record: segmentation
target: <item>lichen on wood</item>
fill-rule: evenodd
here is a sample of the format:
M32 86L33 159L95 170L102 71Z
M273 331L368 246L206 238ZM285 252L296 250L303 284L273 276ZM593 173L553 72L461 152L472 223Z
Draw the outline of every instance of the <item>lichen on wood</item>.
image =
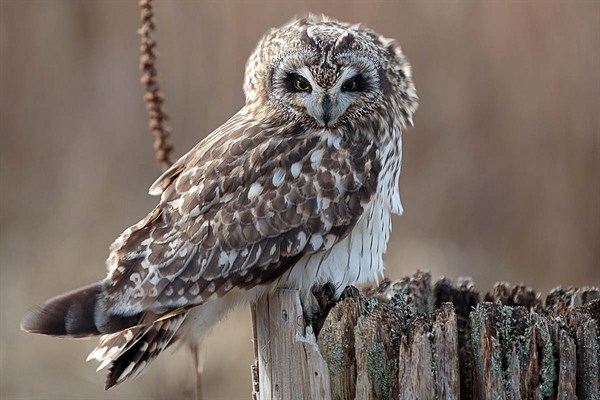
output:
M355 334L354 332L359 312L359 306L355 300L351 298L347 298L340 302L338 307L335 307L330 313L319 333L318 344L324 359L326 362L329 370L332 394L332 400L354 398L355 394L356 371L355 352Z

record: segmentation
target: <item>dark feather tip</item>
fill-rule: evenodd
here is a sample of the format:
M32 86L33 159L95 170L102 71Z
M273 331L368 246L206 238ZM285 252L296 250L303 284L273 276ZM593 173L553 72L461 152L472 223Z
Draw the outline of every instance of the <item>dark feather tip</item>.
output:
M95 325L94 315L96 311L96 305L102 289L101 283L95 283L57 296L31 309L21 320L20 328L26 332L56 336L81 337L94 336L100 334Z

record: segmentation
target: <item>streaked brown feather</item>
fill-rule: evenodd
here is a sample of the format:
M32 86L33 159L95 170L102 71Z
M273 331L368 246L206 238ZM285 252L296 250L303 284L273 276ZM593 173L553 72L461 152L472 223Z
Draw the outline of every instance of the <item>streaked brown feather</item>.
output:
M297 255L320 251L323 247L306 246L312 236L331 234L335 237L353 227L363 211L362 207L376 191L377 169L376 149L367 140L341 133L334 148L329 134L314 128L292 136L288 132L300 132L293 122L288 127L267 128L255 121L238 115L234 117L177 162L152 188L163 188L161 200L154 217L148 217L118 246L113 249L110 284L105 291L105 304L108 309L151 311L200 304L213 295L222 295L234 287L249 288L256 284L256 280L239 279L237 276L260 275L259 269L269 268L275 277L286 271L278 266L291 266L286 261ZM223 289L224 276L236 283ZM231 150L239 157L229 157ZM306 239L298 241L298 234Z

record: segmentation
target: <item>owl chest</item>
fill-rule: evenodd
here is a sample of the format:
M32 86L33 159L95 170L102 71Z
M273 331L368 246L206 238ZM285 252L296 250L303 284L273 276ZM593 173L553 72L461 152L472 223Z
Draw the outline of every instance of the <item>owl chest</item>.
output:
M342 240L334 245L328 251L311 254L304 257L278 281L277 286L297 289L303 292L309 291L314 287L329 283L333 284L336 290L336 295L340 295L346 286L378 281L383 275L383 255L386 251L391 229L391 216L394 211L401 209L397 186L400 162L399 158L393 161L399 166L384 166L378 180L377 191L369 203L364 205L364 212L350 233ZM389 155L388 161L392 161L393 156Z

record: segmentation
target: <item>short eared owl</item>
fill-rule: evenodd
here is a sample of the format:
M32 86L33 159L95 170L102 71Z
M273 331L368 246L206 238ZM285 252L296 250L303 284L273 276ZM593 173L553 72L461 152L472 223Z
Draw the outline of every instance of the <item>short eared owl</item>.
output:
M104 280L48 300L28 313L21 323L25 331L57 336L82 337L101 335L100 344L88 357L101 362L100 368L110 365L107 388L137 375L168 346L177 341L196 341L234 306L254 299L277 287L298 288L306 306L312 288L330 282L339 296L347 285L378 279L383 270L382 256L385 251L391 228L391 214L402 213L398 183L401 161L401 132L411 122L418 103L410 68L397 43L359 25L352 25L321 16L309 16L268 32L247 61L244 87L246 106L177 161L150 187L150 194L160 196L160 202L144 219L124 231L112 244L107 262L108 274Z

